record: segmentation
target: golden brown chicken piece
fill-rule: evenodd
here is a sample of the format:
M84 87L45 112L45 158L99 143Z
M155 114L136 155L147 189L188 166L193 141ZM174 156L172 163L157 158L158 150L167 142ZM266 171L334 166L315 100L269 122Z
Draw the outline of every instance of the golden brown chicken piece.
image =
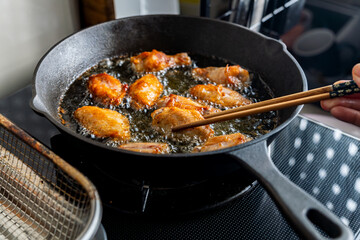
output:
M197 85L192 88L189 90L190 94L191 94L199 100L211 102L220 105L224 107L236 107L251 104L252 102L248 99L243 96L239 93L228 88L224 87L221 85L216 86L211 84L207 84L209 85Z
M250 81L249 72L238 65L232 66L228 66L224 67L214 67L198 68L194 68L192 71L193 76L199 78L208 80L215 83L227 86L236 87L237 89L241 89L250 85Z
M106 105L112 105L116 106L121 103L126 93L128 87L126 84L122 84L119 80L106 73L102 73L94 75L89 77L88 88L90 92L93 96L95 100L101 102Z
M172 128L179 125L192 122L198 120L202 120L204 119L200 112L196 110L191 110L174 107L164 107L154 111L151 115L153 119L152 124L155 129L173 139L179 139L187 141L193 140L197 138L201 141L204 141L213 136L214 132L212 128L208 125L182 130L178 132L172 132Z
M163 90L163 86L162 85L157 78L157 77L151 74L147 74L132 84L129 88L129 95L131 98L131 105L136 109L151 108L156 102L160 96Z
M158 154L162 154L169 153L170 151L169 145L165 143L147 142L139 142L135 143L130 143L124 144L119 146L119 148L131 151L146 153Z
M121 114L115 111L109 109L105 109L93 106L84 106L79 108L74 112L74 116L77 121L84 127L97 137L100 138L105 138L109 137L115 140L120 141L125 141L129 140L131 136L130 131L129 122L127 118Z
M246 142L252 140L252 139L240 133L234 133L236 134L225 135L213 137L208 140L204 145L195 147L192 152L204 152L213 151L238 145Z
M170 96L165 96L158 100L157 105L158 108L165 107L176 107L184 109L195 110L199 111L202 115L204 115L220 111L219 109L214 108L210 106L202 105L188 98L173 94L168 95Z
M136 56L131 57L131 61L133 70L139 73L150 72L157 72L172 67L186 65L191 65L191 60L187 53L180 53L173 55L166 55L165 53L158 51L154 49L150 52L143 52Z

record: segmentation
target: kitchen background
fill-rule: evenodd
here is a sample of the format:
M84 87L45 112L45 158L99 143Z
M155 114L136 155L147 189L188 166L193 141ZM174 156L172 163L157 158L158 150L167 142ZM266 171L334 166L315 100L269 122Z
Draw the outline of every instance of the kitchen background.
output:
M32 81L32 74L37 63L50 47L67 36L85 27L112 19L134 15L153 13L171 13L195 16L201 15L238 23L283 41L302 65L308 79L310 88L331 83L339 79L350 78L350 71L353 64L360 61L360 0L346 0L342 1L328 0L221 0L61 0L0 0L1 13L0 18L0 53L2 57L0 61L0 107L3 113L32 135L58 152L64 154L64 159L79 168L97 184L103 180L98 171L92 174L85 163L79 162L76 154L74 158L66 156L68 148L54 127L44 119L37 116L29 107L30 89L26 88ZM271 147L271 154L281 172L298 185L320 201L354 231L356 239L360 239L360 187L359 145L357 140L337 130L333 131L309 120L309 118L341 130L360 139L360 128L355 126L338 121L323 111L314 103L305 106L301 116L279 136ZM210 235L214 238L236 239L240 236L247 239L258 239L260 235L268 239L298 239L270 198L260 186L255 186L252 193L237 199L219 211L197 217L187 221L161 223L131 220L126 216L120 215L106 207L102 221L110 240L118 237L143 239L152 235L155 239L184 238L189 237L199 238ZM107 202L106 195L101 195L105 205ZM224 179L232 183L233 178Z
M80 29L78 6L77 1L71 0L17 0L13 1L7 0L0 0L0 6L2 13L0 16L0 29L1 33L0 42L0 52L1 56L0 63L0 67L2 71L0 78L0 97L4 97L25 86L31 83L32 74L37 63L41 57L50 47L63 38L72 33Z

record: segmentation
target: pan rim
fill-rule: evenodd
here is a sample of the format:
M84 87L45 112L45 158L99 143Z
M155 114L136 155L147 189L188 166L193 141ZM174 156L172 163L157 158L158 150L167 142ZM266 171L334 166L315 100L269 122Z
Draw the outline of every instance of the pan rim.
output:
M35 68L33 73L32 92L32 96L30 102L30 107L36 112L45 117L61 131L65 132L79 140L90 144L97 147L115 152L134 155L136 156L143 157L169 158L169 157L176 158L193 158L226 153L241 149L261 141L267 141L270 137L279 132L289 124L299 113L304 105L297 106L290 116L282 123L268 133L248 142L235 146L208 152L192 153L178 153L158 154L144 153L131 151L113 147L95 141L87 137L81 135L63 125L49 114L49 113L37 108L34 103L37 96L36 87L36 83L38 71L48 55L56 48L76 35L88 31L94 28L98 28L110 24L114 24L114 22L120 22L129 19L160 18L166 17L188 19L193 19L197 21L214 22L227 25L231 25L237 28L240 28L250 32L267 41L274 42L281 45L283 53L287 55L297 68L301 77L303 86L302 85L303 91L308 89L305 73L303 71L300 65L287 49L285 44L279 41L234 23L227 22L220 20L201 17L197 17L168 14L155 14L151 15L135 16L112 20L89 27L76 32L64 38L50 48L39 61Z

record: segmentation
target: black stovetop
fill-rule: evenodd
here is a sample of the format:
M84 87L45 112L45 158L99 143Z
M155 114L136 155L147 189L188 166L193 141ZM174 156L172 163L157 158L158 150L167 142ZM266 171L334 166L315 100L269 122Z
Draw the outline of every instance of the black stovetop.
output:
M198 189L213 190L212 196L217 192L228 188L231 193L226 197L217 201L225 204L214 204L210 201L203 211L191 211L191 206L188 214L172 214L160 216L126 213L116 208L105 191L102 192L103 187L91 172L92 166L86 165L83 160L75 161L65 154L65 149L57 147L56 143L61 137L57 129L45 119L34 113L29 106L29 101L31 97L31 88L27 87L6 98L0 100L0 112L24 130L75 166L92 180L97 187L103 201L104 211L102 220L108 239L295 239L299 238L289 225L269 196L260 185L253 183L241 194L235 193L237 176L226 176L212 188L210 184L201 185ZM357 238L360 225L360 206L358 206L360 195L360 145L358 140L344 134L337 130L330 129L299 116L284 130L277 137L271 147L271 155L277 167L295 183L316 198L341 218L344 223L349 225ZM151 190L144 188L145 184L140 182L140 192L140 204L135 204L137 213L143 210L145 198L151 203ZM122 182L115 182L111 189L124 189ZM190 197L184 206L190 206L198 204ZM121 200L123 192L114 190L112 194Z

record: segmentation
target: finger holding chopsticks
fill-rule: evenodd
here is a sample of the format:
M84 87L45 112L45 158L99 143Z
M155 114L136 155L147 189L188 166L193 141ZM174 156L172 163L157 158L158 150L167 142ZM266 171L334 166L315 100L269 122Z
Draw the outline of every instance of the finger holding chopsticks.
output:
M281 109L308 103L317 102L326 99L339 97L356 93L360 93L360 89L353 80L347 82L336 84L331 85L307 91L288 95L252 104L219 112L211 114L204 116L205 119L177 126L175 126L171 131L178 131L183 129L205 125L229 120L271 111L279 110Z
M351 123L360 127L360 94L354 94L356 95L347 96L340 98L330 99L321 101L321 106L325 111L329 111L334 117L340 120ZM356 64L353 68L352 73L353 80L354 80L360 88L360 64Z

